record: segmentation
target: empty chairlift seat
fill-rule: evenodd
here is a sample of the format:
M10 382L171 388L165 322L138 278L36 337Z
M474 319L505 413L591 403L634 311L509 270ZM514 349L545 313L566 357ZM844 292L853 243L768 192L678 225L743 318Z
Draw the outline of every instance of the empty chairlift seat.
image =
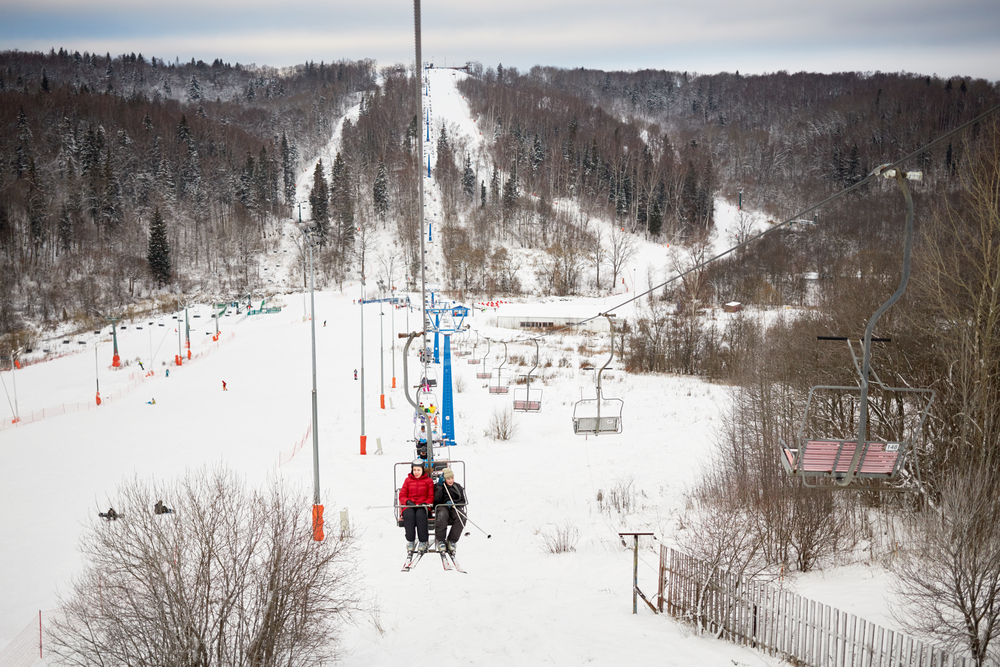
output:
M847 474L849 470L857 449L857 441L831 440L801 440L798 449L783 447L781 460L786 473L794 475L827 477ZM868 441L864 450L861 454L855 476L873 478L892 478L898 473L898 466L902 461L901 450L904 443Z

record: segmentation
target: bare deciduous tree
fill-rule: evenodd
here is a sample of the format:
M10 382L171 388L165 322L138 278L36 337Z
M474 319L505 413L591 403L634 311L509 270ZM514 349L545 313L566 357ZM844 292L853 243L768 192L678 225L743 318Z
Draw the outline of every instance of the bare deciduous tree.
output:
M334 658L340 624L358 605L349 541L331 536L321 543L312 541L310 504L304 494L293 495L274 482L266 490L251 490L232 472L218 469L193 472L174 484L150 484L134 479L121 484L114 502L121 518L112 522L95 519L81 540L85 569L75 578L51 633L52 648L66 665L124 664L141 666L184 665L203 667L233 665L322 665ZM153 514L154 500L175 504L173 514Z
M940 487L940 506L921 515L915 520L912 549L904 549L896 567L896 591L905 604L904 613L897 613L897 620L911 632L933 638L949 648L970 652L977 667L1000 657L996 641L1000 633L1000 526L995 517L999 494L997 477L985 468L971 468L952 477Z
M616 285L618 276L622 271L625 265L632 260L637 251L637 238L617 227L612 227L609 237L609 245L607 255L611 266L612 274L612 286Z

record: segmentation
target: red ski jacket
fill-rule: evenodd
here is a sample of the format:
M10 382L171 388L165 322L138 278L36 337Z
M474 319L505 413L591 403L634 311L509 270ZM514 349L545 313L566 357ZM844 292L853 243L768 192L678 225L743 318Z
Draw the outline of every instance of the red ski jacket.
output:
M407 501L411 501L417 505L433 505L434 501L434 484L432 478L426 473L417 478L411 472L404 481L400 490L399 499L401 506L406 506Z

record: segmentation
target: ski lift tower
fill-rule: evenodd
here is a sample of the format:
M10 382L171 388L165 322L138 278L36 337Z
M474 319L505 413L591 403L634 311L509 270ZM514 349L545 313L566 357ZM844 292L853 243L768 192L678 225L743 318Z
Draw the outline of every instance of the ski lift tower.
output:
M464 319L469 315L470 311L466 306L454 305L428 308L427 312L429 321L433 315L433 329L435 340L435 358L438 352L438 334L443 335L443 367L441 387L441 409L443 420L442 430L445 443L449 445L455 445L454 408L452 386L451 335L462 331Z

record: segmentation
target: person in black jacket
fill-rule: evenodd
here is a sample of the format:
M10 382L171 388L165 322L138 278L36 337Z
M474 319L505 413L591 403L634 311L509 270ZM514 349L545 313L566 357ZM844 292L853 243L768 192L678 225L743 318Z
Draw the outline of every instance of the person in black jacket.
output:
M442 483L435 485L435 534L438 552L448 551L454 556L456 549L456 544L461 536L466 522L467 498L464 489L455 479L454 472L449 468L444 468L442 478ZM450 524L451 530L447 532Z

